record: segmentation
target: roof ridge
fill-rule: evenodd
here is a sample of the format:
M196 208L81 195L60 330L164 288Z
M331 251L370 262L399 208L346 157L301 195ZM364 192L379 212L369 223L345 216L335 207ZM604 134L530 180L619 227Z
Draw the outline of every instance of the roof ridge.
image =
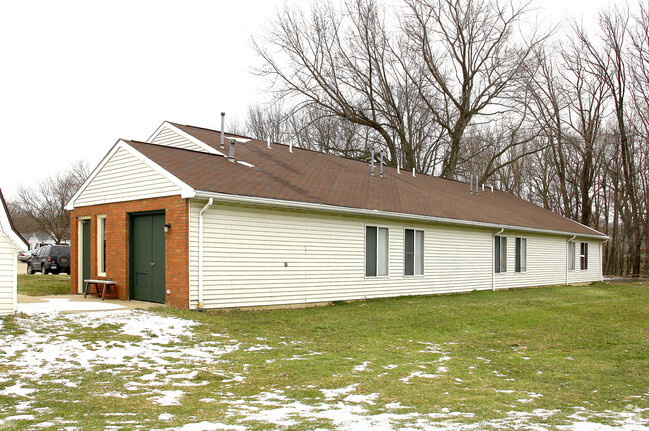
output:
M362 160L355 158L307 148L304 148L293 144L292 148L333 157L362 163L369 164L369 161ZM465 181L454 179L445 178L431 174L419 172L417 172L418 175L459 183L465 183ZM194 128L216 133L220 134L220 130L210 129L205 127L189 125L184 125L177 123L169 122L171 125ZM264 143L264 140L243 135L225 132L226 135L232 135L256 141L260 143ZM279 142L270 142L274 145L279 145L287 147L291 147L291 145ZM384 165L384 168L388 168L396 171L397 168L392 166ZM405 170L405 172L412 172L409 170ZM210 145L210 144L204 142L205 144ZM404 170L404 167L399 169ZM494 187L494 192L497 191ZM197 136L195 138L200 140Z

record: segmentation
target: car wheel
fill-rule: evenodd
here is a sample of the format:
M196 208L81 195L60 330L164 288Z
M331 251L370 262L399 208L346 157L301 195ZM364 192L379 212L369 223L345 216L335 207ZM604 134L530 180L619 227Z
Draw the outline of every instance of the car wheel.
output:
M27 264L27 274L33 274L36 272L33 269L32 265L29 261Z
M45 265L43 264L41 264L41 274L43 275L47 275L47 271Z

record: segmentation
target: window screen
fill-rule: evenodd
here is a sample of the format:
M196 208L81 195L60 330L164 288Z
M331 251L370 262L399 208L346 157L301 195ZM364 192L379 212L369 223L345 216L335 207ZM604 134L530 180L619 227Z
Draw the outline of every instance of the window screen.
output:
M515 265L515 272L526 272L526 238L516 238Z
M581 242L580 266L581 270L587 270L588 264L588 243Z
M372 226L366 226L366 239L365 243L366 251L366 276L388 276L389 258L389 232L388 228Z
M404 260L405 266L404 271L404 275L424 275L424 230L405 229L404 248Z
M366 226L366 276L377 276L377 264L377 227L371 226Z
M494 271L497 273L506 272L507 270L506 264L507 260L507 237L495 236L494 239Z
M571 271L575 270L575 243L573 242L569 242L568 245L568 267Z
M415 233L415 275L423 275L424 273L424 230L416 230Z

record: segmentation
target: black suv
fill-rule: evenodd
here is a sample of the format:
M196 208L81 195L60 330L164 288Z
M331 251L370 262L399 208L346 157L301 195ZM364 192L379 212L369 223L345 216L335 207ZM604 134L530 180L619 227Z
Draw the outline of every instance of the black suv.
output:
M60 245L48 245L42 247L33 253L27 263L27 274L33 274L38 271L43 274L52 273L57 274L61 272L70 273L70 246Z

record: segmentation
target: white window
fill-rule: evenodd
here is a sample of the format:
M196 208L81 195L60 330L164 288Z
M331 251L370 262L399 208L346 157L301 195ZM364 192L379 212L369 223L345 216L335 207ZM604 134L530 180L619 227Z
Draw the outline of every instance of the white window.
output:
M389 229L385 227L370 226L366 226L365 249L366 247L366 276L370 277L379 276L387 276L389 263Z
M573 242L569 242L568 245L568 268L571 272L575 270L575 243Z
M424 230L405 229L404 248L404 263L405 261L404 275L408 276L415 275L424 275Z
M527 242L526 238L522 238L516 237L515 264L515 272L526 272L526 246Z
M503 236L494 236L494 271L497 273L503 273L507 271L507 238Z
M106 215L97 216L97 269L98 275L102 276L106 276Z
M583 270L587 270L588 268L588 243L581 242L580 259L580 269Z

